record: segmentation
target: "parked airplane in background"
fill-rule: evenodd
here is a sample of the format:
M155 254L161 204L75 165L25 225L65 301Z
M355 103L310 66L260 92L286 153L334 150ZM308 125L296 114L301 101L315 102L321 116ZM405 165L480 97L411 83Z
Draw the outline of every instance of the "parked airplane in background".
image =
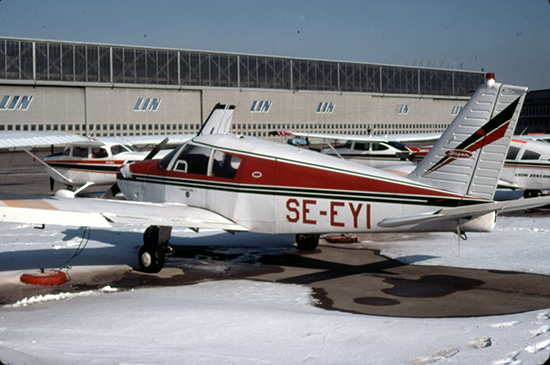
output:
M128 201L92 199L67 199L52 197L39 199L0 197L0 221L86 226L105 226L112 222L151 225L144 233L144 243L137 258L143 271L156 272L162 268L166 256L172 252L168 242L172 225L194 229L211 228L272 234L296 234L297 247L310 250L316 248L320 233L388 232L417 231L446 231L464 235L466 231L487 232L492 230L499 212L544 205L550 201L547 197L498 202L492 199L527 88L498 84L489 76L440 139L412 173L405 177L293 146L240 135L200 135L175 149L161 160L151 160L124 165L117 173L119 187Z
M169 139L171 145L179 145L197 135L155 135L90 138L82 137L67 145L62 152L52 154L39 161L44 164L50 177L50 185L53 191L54 180L73 188L79 188L75 191L62 190L57 193L66 196L72 196L92 185L113 185L116 181L116 170L124 164L151 158L163 158L170 150L157 151L153 154L148 151L138 152L133 146L140 145L159 145L165 138ZM224 134L229 133L235 106L217 104L203 125L198 134ZM42 132L13 132L23 134L28 138L28 143L18 144L18 148L35 146L36 136L42 136L40 145L57 144L58 140L49 138Z
M380 136L382 135L358 135L336 134L302 132L280 131L274 131L269 134L288 137L293 136L303 140L319 139L324 141L328 145L319 151L324 154L335 155L343 159L374 167L381 167L394 165L403 162L402 154L407 155L413 151L407 144L415 143L429 143L433 144L441 135L441 133L407 134ZM338 144L337 141L346 141L342 144Z

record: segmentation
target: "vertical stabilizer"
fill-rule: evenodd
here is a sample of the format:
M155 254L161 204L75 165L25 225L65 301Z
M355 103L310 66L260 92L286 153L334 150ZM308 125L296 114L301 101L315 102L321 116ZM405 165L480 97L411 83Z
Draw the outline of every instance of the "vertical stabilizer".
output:
M228 134L230 131L232 120L233 115L235 107L234 105L223 105L218 103L214 108L200 130L197 134L197 136L203 135L216 134Z
M453 121L419 165L408 177L417 181L461 194L474 196L487 199L492 199L500 176L508 149L521 109L528 88L495 83L493 74L487 74L485 83L480 86L459 114Z

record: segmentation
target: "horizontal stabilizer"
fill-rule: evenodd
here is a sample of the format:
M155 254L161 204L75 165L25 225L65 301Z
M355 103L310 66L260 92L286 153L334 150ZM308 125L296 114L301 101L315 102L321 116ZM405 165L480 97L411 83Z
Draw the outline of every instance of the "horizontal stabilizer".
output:
M391 228L423 223L427 223L441 220L445 220L465 218L483 215L493 212L499 213L530 209L550 204L550 196L525 199L524 198L513 200L497 202L461 207L440 209L436 211L404 216L399 216L386 218L379 222L378 226L386 228Z

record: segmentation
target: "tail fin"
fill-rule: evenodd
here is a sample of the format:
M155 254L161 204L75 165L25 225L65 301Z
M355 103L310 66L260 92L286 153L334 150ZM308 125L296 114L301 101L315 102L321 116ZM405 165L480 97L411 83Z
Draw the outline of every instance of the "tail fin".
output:
M233 114L235 107L234 105L223 105L218 103L214 108L203 125L200 130L197 134L197 136L203 135L214 134L228 134L230 130L232 121Z
M493 74L487 74L485 83L478 88L469 101L413 172L408 177L417 181L461 194L474 196L487 199L492 199L497 185L512 136L527 92L528 88L495 83Z

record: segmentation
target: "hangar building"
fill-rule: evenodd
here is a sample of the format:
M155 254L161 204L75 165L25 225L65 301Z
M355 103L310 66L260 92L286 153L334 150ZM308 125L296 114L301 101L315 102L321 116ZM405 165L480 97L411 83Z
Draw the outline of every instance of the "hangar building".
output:
M269 130L284 130L368 134L440 132L451 122L483 79L485 74L479 72L434 68L382 65L378 64L172 49L11 38L0 38L0 130L56 130L95 136L115 136L149 134L195 133L216 103L236 105L232 132L268 138Z

